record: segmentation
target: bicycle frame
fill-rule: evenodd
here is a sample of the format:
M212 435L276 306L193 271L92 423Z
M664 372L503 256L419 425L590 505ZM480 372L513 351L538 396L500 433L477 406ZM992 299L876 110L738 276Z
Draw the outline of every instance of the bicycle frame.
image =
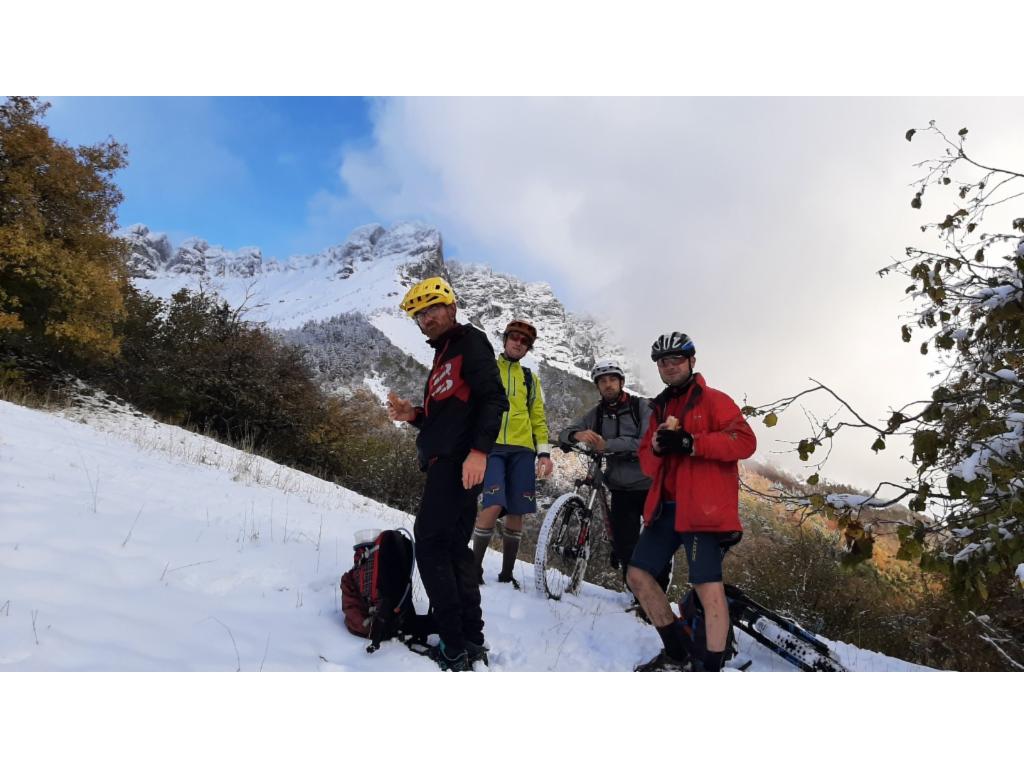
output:
M595 511L595 504L599 495L601 499L601 508L603 512L604 532L606 540L610 542L613 540L610 521L608 515L610 504L604 479L606 455L592 452L589 457L586 475L574 482L575 491L584 501L585 508L593 515ZM584 487L589 487L589 491L585 496L583 492ZM589 523L586 530L589 534Z
M581 586L591 552L591 525L595 513L600 509L603 519L605 541L613 541L609 511L609 501L604 480L606 454L597 453L582 444L570 447L562 446L563 450L576 452L587 457L585 476L574 481L574 491L558 498L548 509L538 539L535 569L538 589L545 592L553 599L558 599L565 592L576 593ZM550 555L562 561L555 569L569 578L566 586L552 587L546 580L546 570L552 562L547 551L550 543L551 549ZM562 538L571 519L576 520L580 530L573 531L574 539L567 543ZM567 504L572 504L576 512L574 517L565 518ZM556 526L556 518L562 521Z

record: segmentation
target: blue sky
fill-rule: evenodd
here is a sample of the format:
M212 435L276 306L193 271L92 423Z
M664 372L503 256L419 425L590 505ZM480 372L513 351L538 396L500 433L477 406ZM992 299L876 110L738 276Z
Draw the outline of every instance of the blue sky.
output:
M295 253L307 253L344 240L351 228L375 220L372 212L349 197L338 172L344 154L370 141L372 101L360 98L102 98L49 98L53 105L47 119L54 136L73 144L91 144L111 135L129 148L129 165L116 177L125 197L118 215L122 226L140 222L157 231L166 232L176 244L190 235L233 249L246 245L260 246L267 258L283 258ZM334 201L326 212L320 200Z

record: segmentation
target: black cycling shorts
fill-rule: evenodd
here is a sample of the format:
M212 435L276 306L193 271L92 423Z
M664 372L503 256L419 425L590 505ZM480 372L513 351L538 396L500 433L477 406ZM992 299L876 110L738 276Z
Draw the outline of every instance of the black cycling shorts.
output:
M665 502L650 525L643 529L630 561L630 565L645 571L657 578L679 548L683 547L687 560L689 579L690 584L723 582L722 563L727 546L738 542L739 533L696 532L682 533L675 530L675 502Z

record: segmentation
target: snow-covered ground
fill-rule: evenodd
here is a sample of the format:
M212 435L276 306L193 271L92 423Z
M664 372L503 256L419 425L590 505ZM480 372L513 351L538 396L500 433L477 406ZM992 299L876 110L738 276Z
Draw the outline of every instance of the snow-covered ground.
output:
M432 671L434 664L391 642L372 655L365 654L365 641L346 633L340 613L338 578L350 565L355 530L413 525L410 517L338 486L122 409L77 409L61 416L0 403L0 670L263 670L359 670ZM581 595L553 603L534 592L532 566L521 562L517 570L523 593L495 583L501 554L491 551L486 559L483 607L493 671L626 671L661 648L655 631L623 611L627 601L622 594L586 584ZM850 669L884 671L924 668L842 643L831 644ZM752 670L790 671L794 668L743 635L740 657L753 660ZM415 599L421 612L427 605L418 581Z

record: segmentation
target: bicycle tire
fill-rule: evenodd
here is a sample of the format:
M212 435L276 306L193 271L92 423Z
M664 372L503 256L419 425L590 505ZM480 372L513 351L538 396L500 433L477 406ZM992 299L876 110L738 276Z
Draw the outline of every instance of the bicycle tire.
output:
M573 493L567 493L556 499L548 509L538 537L534 564L536 590L557 601L566 593L576 594L582 585L590 553L589 526L589 513L582 498Z
M809 643L767 617L762 617L748 625L739 625L741 629L761 644L802 671L813 672L846 672L846 668L830 655L823 653Z
M832 671L845 671L833 652L827 645L814 635L794 621L775 612L756 602L735 585L725 585L727 598L731 604L741 607L740 616L752 624L758 618L764 617L800 641L808 645L838 668Z
M762 645L803 671L840 672L847 671L827 646L798 624L779 615L752 600L737 588L727 584L727 590L733 626L742 630Z

